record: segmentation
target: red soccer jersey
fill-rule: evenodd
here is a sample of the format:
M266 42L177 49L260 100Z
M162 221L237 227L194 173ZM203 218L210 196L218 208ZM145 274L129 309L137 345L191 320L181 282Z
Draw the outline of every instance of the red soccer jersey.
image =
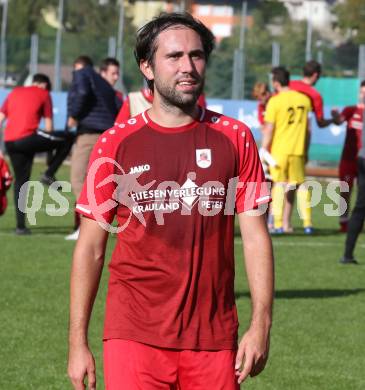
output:
M347 122L346 136L341 159L344 160L350 160L352 161L356 159L362 143L361 137L362 133L363 119L363 108L356 106L349 106L345 107L341 113L341 115Z
M324 119L323 118L323 100L319 92L313 87L305 83L301 80L292 80L294 81L290 81L289 87L294 90L302 93L306 95L310 98L312 105L313 112L314 112L317 119L318 120Z
M197 101L197 104L201 107L205 109L206 109L207 105L206 98L205 100L205 95L203 92L199 97Z
M106 131L99 139L92 153L87 177L75 210L87 217L110 224L115 216L120 230L109 267L110 273L106 309L104 339L121 338L166 348L209 350L236 349L238 324L234 293L234 212L244 212L270 200L269 194L254 139L249 129L242 122L208 111L203 111L200 119L188 125L176 128L162 127L152 121L145 112ZM232 178L239 178L239 188L235 197L236 182Z
M5 130L4 141L13 141L31 135L37 130L40 121L42 117L48 118L52 118L52 102L49 92L36 86L30 86L28 87L20 87L14 88L12 92L9 93L1 109L7 118L7 122Z

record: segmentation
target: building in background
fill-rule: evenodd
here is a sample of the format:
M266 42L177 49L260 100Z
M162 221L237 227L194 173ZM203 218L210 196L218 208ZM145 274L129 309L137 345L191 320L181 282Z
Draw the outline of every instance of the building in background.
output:
M128 4L128 14L132 17L133 23L137 28L142 27L146 22L150 20L155 16L162 12L168 12L168 2L164 1L155 1L151 0L144 1L138 0Z
M241 13L242 1L233 1L231 2L215 0L198 0L193 2L191 10L193 16L203 22L211 30L219 43L224 38L230 37L233 33L234 27L239 26L241 22ZM253 24L253 20L252 16L248 15L246 17L246 27L251 27Z
M138 28L142 26L152 18L162 12L171 12L185 10L191 13L196 18L205 24L214 34L218 42L227 37L232 35L234 27L240 24L240 10L242 5L242 1L207 0L188 0L160 1L138 0L128 4L129 14L133 20L133 24ZM253 21L252 17L248 16L247 21L248 26L252 25Z
M326 29L332 26L332 23L335 21L334 16L331 12L333 1L317 0L279 0L284 4L288 11L289 15L292 20L301 21L305 21L310 18L313 27L318 30Z
M333 12L333 6L340 2L339 0L278 0L283 3L288 11L289 16L294 21L308 21L309 19L313 28L321 33L322 36L332 41L336 45L340 44L345 39L332 28L337 19Z

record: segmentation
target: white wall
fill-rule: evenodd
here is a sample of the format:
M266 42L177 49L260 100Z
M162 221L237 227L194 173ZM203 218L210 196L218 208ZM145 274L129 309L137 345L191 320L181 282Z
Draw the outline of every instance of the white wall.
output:
M312 0L279 0L284 3L289 13L290 17L294 20L302 21L310 19L312 23L313 27L319 30L324 29L328 29L335 17L331 13L331 8L329 4L324 0L320 1Z

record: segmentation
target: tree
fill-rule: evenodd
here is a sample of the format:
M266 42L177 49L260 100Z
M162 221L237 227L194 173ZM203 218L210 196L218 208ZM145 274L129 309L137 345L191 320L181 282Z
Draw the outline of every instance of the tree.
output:
M349 38L349 40L357 44L365 44L365 4L364 0L347 0L342 3L338 4L335 8L335 13L338 19L338 25L342 30Z
M259 8L253 11L252 16L254 21L253 26L246 31L245 46L245 98L250 97L252 88L256 80L266 81L271 65L271 45L272 39L269 32L265 26L263 17ZM239 47L239 28L235 28L232 36L222 40L213 54L208 69L207 75L206 92L208 96L211 96L230 99L231 95L233 64L233 58L235 49Z
M8 7L8 15L7 34L10 36L28 36L39 31L38 29L43 20L43 17L41 11L43 8L57 4L57 0L10 0Z
M110 0L104 5L100 5L99 0L84 0L78 1L64 0L64 18L62 40L62 64L71 65L76 57L82 54L89 55L97 65L108 53L108 39L112 36L116 37L118 31L119 11L119 0ZM30 55L30 35L36 32L39 36L39 62L53 64L55 51L55 38L58 25L58 6L59 0L10 0L9 5L7 39L7 49L8 71L18 74L26 74ZM142 79L136 66L133 54L135 28L132 24L131 18L126 15L124 22L124 38L123 42L124 58L123 69L127 88L139 88L142 84Z

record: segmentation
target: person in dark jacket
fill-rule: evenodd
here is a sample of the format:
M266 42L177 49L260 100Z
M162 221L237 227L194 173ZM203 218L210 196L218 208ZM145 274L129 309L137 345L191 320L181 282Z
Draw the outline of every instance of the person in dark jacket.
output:
M67 104L68 112L68 117L67 126L70 128L76 128L76 139L73 150L71 162L71 185L76 199L79 197L87 169L90 154L100 134L114 125L115 119L119 110L118 101L116 97L116 92L111 84L93 69L93 64L91 59L86 56L79 56L74 63L74 69L72 82L69 91ZM65 238L68 239L77 239L78 235L77 225L75 232Z

